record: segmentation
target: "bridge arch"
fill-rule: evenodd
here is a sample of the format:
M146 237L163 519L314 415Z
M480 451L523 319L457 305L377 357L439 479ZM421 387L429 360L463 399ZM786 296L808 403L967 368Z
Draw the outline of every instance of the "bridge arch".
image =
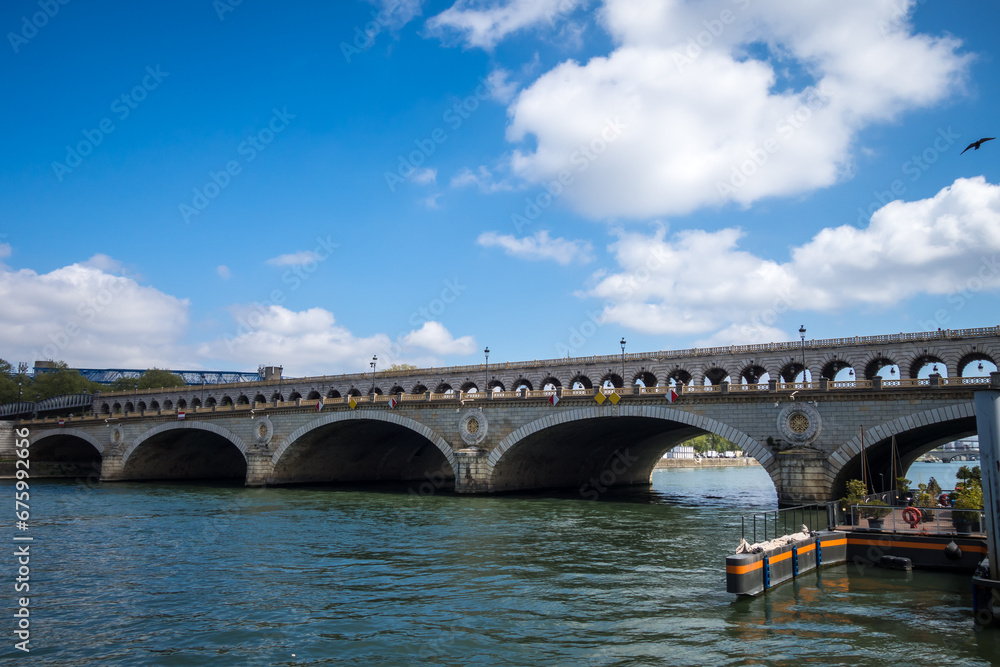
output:
M209 421L178 421L161 424L144 432L128 445L122 455L122 479L183 479L246 478L247 462L247 445L239 436L227 429Z
M406 393L403 387L397 384L393 385L388 394L395 396L401 394Z
M442 485L453 488L456 463L452 447L436 432L420 422L391 411L365 410L326 413L296 429L282 440L272 456L273 471L268 482L276 484L322 482L392 482L439 480Z
M966 351L960 356L957 367L958 375L961 377L977 376L976 372L970 373L967 372L970 365L974 365L981 375L983 371L990 372L995 370L1000 364L997 363L1000 356L993 353L993 350L987 348L987 350L974 348ZM987 367L991 364L992 368Z
M778 486L778 465L770 451L747 434L714 419L665 406L647 405L619 405L615 417L604 407L596 406L557 412L524 425L510 433L492 450L487 459L487 472L490 490L495 492L514 491L519 489L580 488L582 493L590 480L600 478L618 462L628 462L624 471L616 471L614 485L648 484L652 470L664 452L700 433L715 433L733 442L761 463Z
M540 385L543 390L554 390L562 386L561 381L557 378L551 375L546 377L541 381Z
M32 477L80 475L88 474L99 478L105 447L86 431L73 428L61 428L57 430L35 431L30 435L31 449ZM46 464L59 466L54 470L48 468Z
M657 386L657 378L653 373L647 370L641 370L633 376L632 385L640 385L647 388L652 388Z
M425 394L428 390L426 386L420 383L414 385L410 393L413 394Z
M823 362L820 373L820 377L832 381L836 380L837 376L842 370L849 369L853 370L856 375L856 370L851 362L835 356Z
M873 478L889 488L893 487L891 448L894 435L902 467L900 475L921 455L942 444L977 433L974 403L970 402L930 409L890 421L868 429L864 433L865 448ZM842 496L846 480L854 478L861 479L862 444L860 433L836 449L827 459L834 481L833 491L835 496Z
M749 384L758 384L761 380L762 377L768 373L767 369L763 366L755 362L750 362L739 371L739 382Z
M685 369L678 367L671 371L667 378L668 383L673 382L674 385L688 386L693 381L693 377L691 373Z
M589 377L581 373L576 375L569 381L569 387L572 389L593 389L593 384Z

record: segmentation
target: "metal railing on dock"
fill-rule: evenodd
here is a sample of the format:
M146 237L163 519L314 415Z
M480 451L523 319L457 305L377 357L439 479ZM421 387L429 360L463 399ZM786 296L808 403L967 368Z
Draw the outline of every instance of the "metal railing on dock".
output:
M837 502L804 505L750 514L741 516L741 537L751 544L763 542L785 535L799 532L802 525L807 526L811 531L831 528L837 524Z

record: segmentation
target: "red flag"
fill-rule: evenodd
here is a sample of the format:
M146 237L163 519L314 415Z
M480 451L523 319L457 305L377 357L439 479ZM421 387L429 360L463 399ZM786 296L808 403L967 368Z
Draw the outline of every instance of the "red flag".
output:
M390 397L387 403L390 409L395 407L397 404L397 402L395 398Z
M678 395L675 389L671 388L667 396L669 404L670 403L672 403L676 401L678 397Z
M58 425L61 426L65 424L65 420L63 419L59 419L58 421Z
M556 395L554 394L549 396L548 401L549 401L551 405L555 406L560 400L560 398Z
M320 411L323 409L324 405L324 401L321 399L317 402L316 407L316 411Z
M185 420L185 412L183 411L178 411L177 414L177 419L180 420Z

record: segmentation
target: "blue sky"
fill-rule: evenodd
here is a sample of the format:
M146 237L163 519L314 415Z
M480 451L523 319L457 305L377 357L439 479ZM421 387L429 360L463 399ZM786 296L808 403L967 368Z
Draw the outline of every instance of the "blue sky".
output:
M254 368L275 363L294 375L367 371L369 360L430 365L479 363L488 344L496 361L617 353L623 335L631 352L794 339L801 323L814 338L996 325L1000 279L1000 140L960 155L969 142L997 134L999 4L975 2L720 0L363 1L275 3L225 0L130 3L14 0L0 9L4 147L0 156L0 356L15 361L55 358L80 367Z

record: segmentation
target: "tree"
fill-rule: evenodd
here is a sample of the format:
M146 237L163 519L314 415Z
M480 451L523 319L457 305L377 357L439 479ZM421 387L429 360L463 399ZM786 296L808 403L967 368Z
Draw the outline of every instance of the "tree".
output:
M712 433L707 433L688 440L685 444L694 448L695 452L702 454L710 450L719 451L740 451L739 446L720 436Z
M114 381L111 386L111 391L127 391L137 389L153 389L186 386L186 382L183 377L164 369L154 368L145 371L138 378L126 377L120 378Z
M69 369L65 362L60 361L55 363L55 370L50 372L37 373L29 390L23 391L22 400L35 400L37 395L38 400L63 395L85 393L93 393L102 390L101 384L87 380L79 372Z
M31 389L32 381L30 377L23 373L15 371L14 366L5 360L0 359L0 404L5 404L18 401L19 393L19 383L22 398L29 396L34 400L34 390Z
M382 372L399 371L410 371L415 370L418 368L416 365L408 364L393 364L387 368L382 369Z

